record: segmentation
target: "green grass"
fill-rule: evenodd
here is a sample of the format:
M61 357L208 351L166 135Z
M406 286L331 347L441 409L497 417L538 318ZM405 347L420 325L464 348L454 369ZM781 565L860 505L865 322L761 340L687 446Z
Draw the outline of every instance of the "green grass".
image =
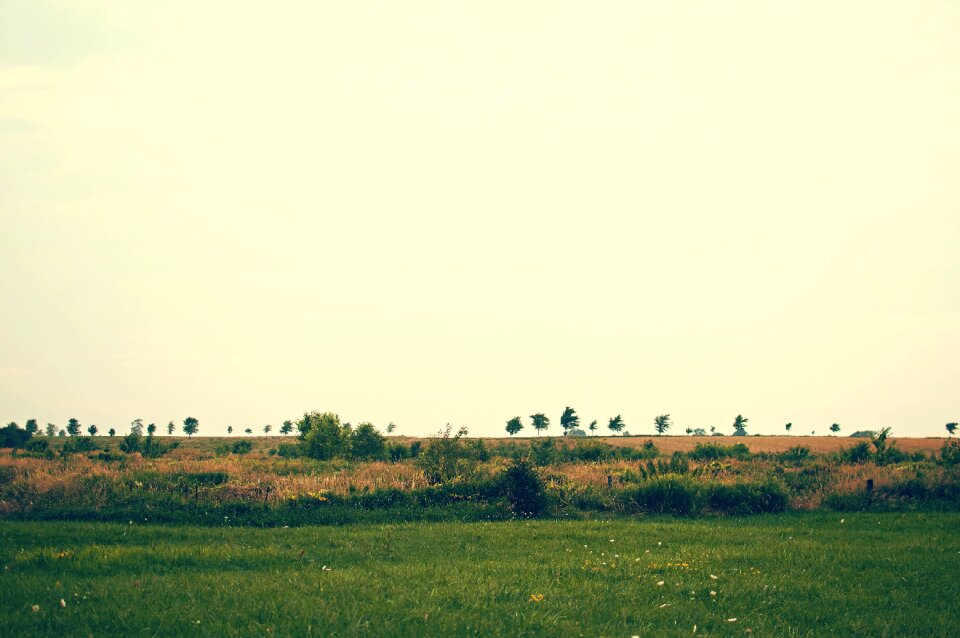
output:
M502 635L589 636L691 636L697 624L697 635L753 636L952 636L960 624L957 577L960 572L960 514L846 514L810 513L699 520L662 518L608 521L548 521L480 523L424 523L264 529L0 521L0 636L162 635L167 636L479 636ZM531 602L531 594L543 594L542 602Z

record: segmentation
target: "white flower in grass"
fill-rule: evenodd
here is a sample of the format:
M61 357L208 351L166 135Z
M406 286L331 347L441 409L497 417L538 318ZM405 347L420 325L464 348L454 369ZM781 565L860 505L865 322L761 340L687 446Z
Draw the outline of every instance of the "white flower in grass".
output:
M62 597L60 600L60 606L61 608L65 608L66 607L66 603L64 599Z
M728 618L727 621L728 622L732 623L737 621L737 618Z
M710 578L713 580L717 580L718 578L718 576L711 574L710 573Z
M660 587L664 586L665 582L666 581L660 581L655 584Z
M31 608L33 612L39 612L40 610L40 606L36 604L33 604Z

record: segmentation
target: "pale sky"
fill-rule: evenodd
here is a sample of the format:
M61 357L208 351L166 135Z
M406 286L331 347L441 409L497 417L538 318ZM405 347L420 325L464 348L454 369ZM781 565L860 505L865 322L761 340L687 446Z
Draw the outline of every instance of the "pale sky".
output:
M587 422L621 414L632 433L653 432L652 417L670 412L676 428L714 426L728 433L738 412L750 418L750 432L825 433L833 421L849 432L890 425L898 435L944 435L944 422L960 420L960 3L950 1L518 2L155 2L0 0L0 420L65 423L69 417L125 431L134 417L162 424L194 415L203 435L279 423L309 410L336 411L347 421L397 422L401 434L426 435L448 422L478 435L501 434L507 418L545 411L555 424L568 404Z

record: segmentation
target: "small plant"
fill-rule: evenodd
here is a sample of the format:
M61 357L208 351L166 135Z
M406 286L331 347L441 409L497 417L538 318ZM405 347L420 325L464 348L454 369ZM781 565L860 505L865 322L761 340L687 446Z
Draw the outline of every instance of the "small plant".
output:
M534 467L526 459L515 459L505 471L501 479L501 485L505 496L514 514L523 517L536 517L541 515L547 510L547 499L544 481Z

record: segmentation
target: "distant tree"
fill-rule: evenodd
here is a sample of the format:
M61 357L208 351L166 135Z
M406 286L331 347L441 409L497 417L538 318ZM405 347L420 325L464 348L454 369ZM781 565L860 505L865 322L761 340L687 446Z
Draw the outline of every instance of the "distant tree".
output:
M321 413L315 412L305 413L302 419L297 423L297 428L301 433L307 457L323 460L345 455L350 449L352 429L347 425L341 423L339 416L331 412Z
M108 435L111 437L115 436L116 432L114 428L111 427L108 431Z
M244 430L248 435L252 434L252 429L248 427Z
M506 430L509 435L513 436L522 430L524 426L523 425L520 417L517 416L507 421L506 426Z
M183 432L187 434L189 438L198 431L199 423L197 419L193 417L187 417L183 422Z
M81 432L81 425L79 421L75 418L71 418L68 422L67 428L66 429L70 436L79 436Z
M572 407L567 406L563 412L560 419L560 424L564 432L564 436L566 436L569 429L574 428L579 426L580 420L575 411Z
M608 424L608 428L612 431L619 433L625 428L625 424L620 415L615 416L617 417L610 418Z
M711 435L714 435L716 432L716 427L711 425L710 430Z
M706 436L706 430L702 428L694 428L692 434L695 436Z
M840 431L841 427L838 423L833 423L830 427L830 431L836 434Z
M888 440L891 431L891 427L887 427L871 434L871 443L874 448L874 454L876 465L884 465L894 457L897 451L895 448L895 442Z
M11 422L5 427L0 429L0 447L18 448L23 447L30 438L30 434L25 429L21 429L16 422Z
M390 422L387 427L386 429L388 434L391 434L396 430L397 426L394 422Z
M598 428L598 424L597 420L593 420L588 426L589 432L594 433Z
M56 428L55 424L51 423L47 423L45 431L46 431L46 436L51 437L55 436L56 432Z
M272 425L268 424L264 426L264 432L267 437L272 429Z
M167 427L167 431L168 435L172 435L176 428L176 424L172 421L168 423Z
M532 425L537 431L538 437L541 431L542 430L546 430L548 428L550 421L548 417L543 413L537 413L529 417L532 419Z
M232 435L233 429L232 425L230 426L228 426L227 429L228 435Z
M750 420L738 414L733 424L734 430L733 436L747 436L746 428L746 424Z
M292 420L285 420L279 430L282 435L285 436L289 435L292 431L294 427Z
M29 433L31 437L36 434L39 430L38 423L36 419L27 419L25 426L25 430Z
M386 441L384 436L380 434L372 424L368 422L363 422L350 432L350 455L359 459L383 459L386 455Z
M90 435L91 436L95 436L98 430L97 426L93 424L91 424L87 429L87 430Z
M148 424L147 429L148 436L152 436L156 433L157 428L156 424L152 423Z
M60 429L57 434L58 437L65 437L67 436L67 432L63 429Z
M793 426L792 422L785 424L785 429L788 434L791 430Z
M671 427L670 416L669 414L656 416L654 420L656 430L658 435L662 435Z
M131 433L142 436L143 432L143 421L140 417L131 422Z
M688 427L684 430L687 435L691 435L693 431L692 428Z
M945 426L949 436L952 437L955 433L958 427L958 423L954 422L945 424L947 425Z

